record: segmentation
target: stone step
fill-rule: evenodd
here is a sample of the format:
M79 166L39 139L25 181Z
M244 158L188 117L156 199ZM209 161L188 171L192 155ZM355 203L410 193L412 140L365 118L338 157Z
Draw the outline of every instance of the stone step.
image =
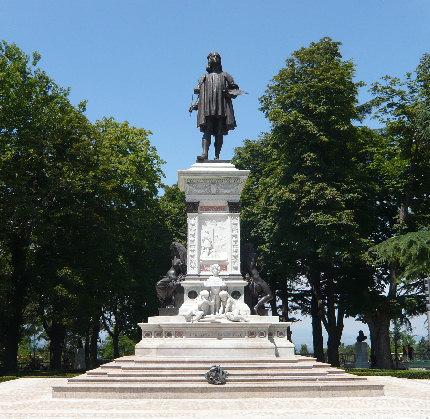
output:
M110 398L133 399L188 399L211 398L215 399L224 398L250 398L254 397L263 398L292 398L315 397L370 397L383 395L383 385L370 384L366 381L328 382L321 381L313 382L292 381L284 382L232 383L228 383L224 385L211 385L205 382L200 382L179 385L175 383L171 385L164 383L142 385L141 383L120 383L108 385L102 385L98 383L87 383L83 384L71 383L65 386L53 386L53 398L94 398L99 399Z
M96 398L140 398L155 399L172 398L183 399L210 398L295 397L374 396L383 394L383 385L370 385L365 377L359 377L352 375L311 358L297 356L293 359L285 359L266 357L251 359L236 358L231 356L223 358L186 358L182 357L168 358L147 358L136 356L130 356L117 359L81 376L69 379L66 386L53 387L53 397ZM219 365L230 374L225 385L209 385L203 375L214 365Z
M196 376L164 376L129 377L119 376L113 377L109 375L105 377L90 377L88 376L71 378L67 381L70 383L155 383L159 382L172 383L176 383L180 384L190 382L204 382L205 380L204 375L201 374ZM359 377L346 374L342 376L286 376L272 376L256 375L252 376L248 375L231 375L227 378L229 383L238 382L242 382L253 383L257 382L300 381L366 381L365 377Z
M185 370L183 371L138 371L134 372L122 371L91 371L86 374L90 377L96 376L123 377L151 377L158 376L163 377L172 376L202 376L207 371L199 370ZM264 369L266 370L248 371L241 369L233 371L228 370L230 376L246 375L251 376L261 376L265 375L270 376L317 376L315 377L331 375L332 376L337 376L345 373L341 370L331 371L312 371L290 370L283 371Z
M87 376L98 376L109 375L113 376L118 375L126 376L149 375L173 375L196 374L205 374L210 368L198 368L188 367L190 368L178 369L137 369L137 370L126 368L128 369L98 370L88 371ZM318 368L319 369L283 368L274 368L270 366L266 368L257 368L253 369L241 367L223 368L231 374L261 374L296 375L335 375L344 374L345 371L338 369L329 370Z
M219 365L224 369L243 369L254 370L263 368L290 369L305 369L309 370L318 369L318 370L323 369L327 370L331 368L328 364L283 364L279 363L273 364L268 363L264 364L246 364L227 362L216 363L206 362L197 364L196 363L188 364L184 363L168 364L147 364L143 365L137 364L113 364L115 365L105 364L101 366L101 370L120 370L120 369L129 371L136 370L171 370L194 369L208 369L214 364Z
M151 364L169 364L184 363L189 364L200 363L211 364L229 363L248 364L271 363L279 363L292 364L303 363L320 364L329 366L329 364L322 363L318 363L315 358L307 357L298 357L291 359L284 359L272 357L260 358L245 360L247 359L233 358L229 357L221 358L193 357L194 358L174 357L168 357L148 358L132 356L128 356L126 357L120 357L109 363L103 365L110 365L120 363Z

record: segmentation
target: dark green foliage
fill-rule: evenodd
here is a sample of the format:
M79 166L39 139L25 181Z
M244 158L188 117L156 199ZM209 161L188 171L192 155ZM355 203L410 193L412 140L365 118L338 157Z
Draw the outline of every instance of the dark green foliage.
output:
M300 348L300 353L299 351L300 355L306 356L304 355L309 355L309 352L306 344L302 344Z
M371 331L372 348L380 351L376 356L379 366L389 368L390 361L388 332L391 319L405 320L424 311L423 276L428 274L428 265L425 259L429 252L428 233L429 207L428 192L430 188L430 133L428 128L430 123L428 76L430 68L430 56L425 54L415 72L406 74L403 80L387 76L372 86L373 99L365 105L369 109L373 109L375 118L379 119L383 126L379 133L381 139L373 150L371 167L375 174L374 181L380 190L377 202L379 209L377 213L378 226L371 236L373 243L370 254L373 263L378 265L374 272L373 281L365 298L361 312ZM380 336L385 336L382 342ZM385 358L385 363L379 364Z
M359 376L389 376L401 378L416 379L430 379L430 371L425 371L403 370L369 369L362 369L348 368L344 371Z
M340 343L344 315L358 316L369 325L373 353L379 366L389 369L391 360L389 330L391 319L399 318L406 322L409 317L423 312L424 307L422 278L428 274L429 247L428 234L430 175L430 106L429 84L430 55L424 55L415 73L407 75L405 81L388 77L371 87L375 98L365 105L357 106L357 90L362 84L353 82L354 68L352 61L342 61L339 44L326 37L318 42L294 52L271 82L261 100L262 110L271 123L271 132L254 141L247 140L236 152L235 161L238 167L251 169L251 175L242 197L243 209L243 237L257 244L263 261L264 271L285 306L313 316L315 356L322 355L321 320L329 333L329 358L335 363L338 357L333 355ZM377 131L355 126L353 121L372 111L385 127Z
M61 88L36 66L39 56L35 53L32 60L14 45L1 42L0 47L0 308L0 359L6 369L16 370L16 355L24 324L42 325L50 343L51 367L60 368L66 343L75 346L78 338L92 339L92 358L95 363L97 336L102 325L117 338L120 332L138 337L137 322L156 312L157 305L153 285L165 270L165 262L158 255L168 251L170 237L157 196L163 174L161 168L162 161L149 141L150 132L109 118L91 124L84 115L85 103L75 107L68 100L68 90Z
M359 193L364 189L356 184L366 177L361 173L359 162L360 132L351 122L360 117L356 110L358 83L353 82L354 66L352 62L342 60L338 42L325 38L295 52L286 61L285 67L273 78L261 100L262 110L272 125L271 133L254 142L246 141L243 147L238 148L234 160L238 167L251 169L251 175L243 195L244 236L258 245L268 278L284 302L288 299L297 303L305 314L311 312L310 299L315 299L316 311L314 318L323 323L329 334L329 348L330 362L338 363L337 348L340 344L347 299L357 275L355 267L364 249L359 230L359 202L366 199ZM319 345L322 354L322 336Z
M170 241L173 242L178 242L186 246L187 240L187 219L185 205L185 194L179 190L177 184L164 187L164 195L160 197L160 204L163 214L163 219L167 227Z
M113 343L112 337L108 336L102 343L99 349L100 357L105 360L112 359L119 356L133 355L134 353L136 342L125 335L120 333L118 345L119 353L118 355L114 355L115 349Z
M371 251L376 253L378 263L396 264L399 270L399 274L403 277L411 278L415 279L421 276L430 276L430 230L421 230L423 231L412 232L390 238L370 249Z
M427 338L421 337L421 338L415 347L415 351L418 353L425 354L429 354L429 343Z

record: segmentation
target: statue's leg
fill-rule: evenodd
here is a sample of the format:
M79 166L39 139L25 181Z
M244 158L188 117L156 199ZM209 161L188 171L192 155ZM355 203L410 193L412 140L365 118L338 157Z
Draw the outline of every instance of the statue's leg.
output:
M264 296L263 296L254 307L256 314L258 314L258 310L260 307L264 307L266 302L270 301L273 297L273 294L268 294Z
M219 160L220 151L221 151L223 143L223 135L218 134L218 135L215 136L215 160Z
M197 159L200 160L204 160L208 159L208 152L211 142L211 134L207 133L204 133L202 139L202 152L201 156L198 156Z
M197 311L196 313L195 311L195 316L192 320L192 322L198 322L199 320L203 318L204 314L204 312L202 311Z

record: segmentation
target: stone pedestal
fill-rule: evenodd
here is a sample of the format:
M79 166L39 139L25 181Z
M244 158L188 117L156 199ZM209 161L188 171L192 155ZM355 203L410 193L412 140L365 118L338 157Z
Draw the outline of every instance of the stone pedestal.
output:
M252 359L263 357L280 357L288 359L294 358L294 344L287 339L286 330L290 323L280 323L278 316L248 316L247 321L233 322L223 318L204 318L194 323L188 321L185 316L192 310L201 291L207 290L214 294L216 302L213 312L217 313L219 301L216 296L223 289L239 304L244 304L244 289L247 284L242 278L240 268L240 196L249 174L249 170L239 170L229 162L214 162L194 163L190 169L178 171L178 187L185 192L188 228L187 253L187 276L181 284L184 289L184 300L178 315L153 317L148 319L148 323L138 324L142 329L142 341L136 345L136 355L143 357L204 357L221 359L235 356ZM219 276L214 277L210 269L217 264L220 270Z
M368 344L365 342L356 342L355 345L355 351L356 359L355 368L369 368L369 364L368 357L369 359L368 350Z
M207 289L205 282L211 274L210 267L216 263L220 268L220 276L225 283L225 289L239 301L244 303L244 289L246 283L241 277L240 268L240 196L249 174L249 170L238 170L231 162L214 162L207 163L194 163L190 169L178 171L178 187L185 192L188 228L187 255L187 277L182 283L184 290L184 301L182 312L186 311L187 307L191 305L202 289Z
M178 171L178 187L185 192L186 200L188 228L187 257L187 277L191 278L195 277L200 278L210 276L210 266L217 263L220 267L222 276L240 279L240 224L239 220L240 206L240 196L249 174L249 170L237 170L232 163L196 163L189 170Z
M85 359L85 349L83 348L77 348L75 352L75 355L73 367L75 370L84 369L86 368Z

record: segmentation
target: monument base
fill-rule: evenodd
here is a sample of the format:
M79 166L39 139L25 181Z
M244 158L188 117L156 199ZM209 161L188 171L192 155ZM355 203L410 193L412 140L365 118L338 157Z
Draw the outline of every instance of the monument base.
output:
M294 344L288 340L286 330L290 323L280 323L278 316L248 316L249 322L233 322L222 319L209 319L195 323L186 322L184 316L157 316L149 318L147 323L139 323L142 330L142 339L136 346L136 355L149 358L160 357L203 357L220 359L224 358L239 357L250 360L261 357L290 359L294 358Z
M53 386L53 398L134 399L174 399L265 398L343 397L383 396L383 386L368 383L366 378L347 374L342 370L318 362L313 358L294 355L294 344L287 339L286 330L290 323L281 323L276 316L249 316L249 322L230 322L225 319L208 318L206 322L187 323L182 316L158 316L149 318L147 323L141 323L142 339L136 346L136 355L120 358L80 376L68 379L67 385ZM229 373L226 385L213 385L206 382L205 375L213 365L218 365Z
M365 377L354 376L309 357L296 356L292 359L284 359L273 356L248 359L241 356L227 358L207 357L161 357L153 358L138 356L125 356L78 377L69 378L67 384L53 387L52 398L109 399L178 399L265 398L344 397L371 397L383 395L383 385L369 383ZM219 365L229 373L226 385L212 385L206 381L205 374L214 364Z

